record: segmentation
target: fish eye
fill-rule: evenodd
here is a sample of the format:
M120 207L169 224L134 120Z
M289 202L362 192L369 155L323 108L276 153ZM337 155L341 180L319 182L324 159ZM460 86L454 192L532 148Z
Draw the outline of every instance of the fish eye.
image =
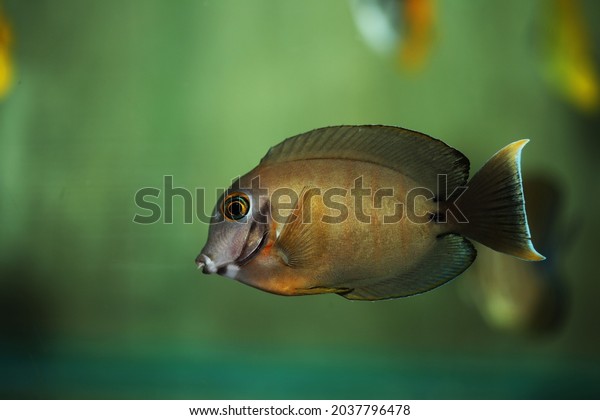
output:
M247 215L250 208L250 202L247 196L240 192L236 192L229 195L224 199L222 208L222 212L225 218L231 221L236 221L241 219Z

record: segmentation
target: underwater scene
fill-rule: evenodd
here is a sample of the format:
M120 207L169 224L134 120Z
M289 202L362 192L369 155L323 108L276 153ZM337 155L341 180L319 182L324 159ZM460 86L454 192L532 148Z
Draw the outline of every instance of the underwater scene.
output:
M162 0L52 1L0 0L0 399L600 399L600 279L598 274L600 123L600 4L591 0L250 0ZM441 229L441 215L430 213L426 226L394 233L377 223L337 229L335 223L316 229L273 221L273 209L241 187L248 173L297 194L286 203L288 215L300 210L309 189L326 185L356 186L355 174L406 188L431 184L445 167L454 186L466 185L463 209L479 223ZM238 222L266 207L269 222L242 225Z

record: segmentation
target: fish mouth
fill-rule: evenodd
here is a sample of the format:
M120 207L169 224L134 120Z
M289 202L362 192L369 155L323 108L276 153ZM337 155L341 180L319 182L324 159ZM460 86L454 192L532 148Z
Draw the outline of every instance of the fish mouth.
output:
M213 274L217 272L218 268L212 259L206 255L201 253L195 260L198 269L201 270L205 274Z
M244 255L244 251L237 259L231 262L228 262L218 266L208 255L202 253L198 255L195 260L198 269L201 270L205 274L221 274L221 272L232 264L240 267L244 265L258 254L264 247L267 241L268 235L268 229L262 236L260 241L256 247L250 252Z

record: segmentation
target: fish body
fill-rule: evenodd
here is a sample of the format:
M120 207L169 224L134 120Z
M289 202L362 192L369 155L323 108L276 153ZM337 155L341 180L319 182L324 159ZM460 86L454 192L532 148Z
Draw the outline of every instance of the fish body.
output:
M383 279L394 273L399 273L410 268L411 264L406 262L418 261L434 244L436 236L442 232L442 227L413 223L406 217L395 223L383 223L385 217L393 217L398 205L402 205L407 192L420 186L417 182L392 170L372 163L343 160L335 162L325 159L276 164L263 170L259 168L244 177L240 182L249 182L258 175L262 182L274 189L291 188L304 205L310 205L310 223L301 224L302 236L310 236L310 255L320 262L293 267L287 264L264 264L270 260L270 247L248 263L247 270L241 271L239 279L249 284L256 284L269 291L282 294L311 294L320 292L324 287L339 292L345 290L345 284L349 280L357 284L364 280ZM366 190L379 191L390 185L395 185L394 196L382 199L381 205L375 206L370 196L364 198L360 204L350 192L355 186L355 180L362 180L361 187ZM325 204L323 194L335 189L346 192L335 197L337 203L347 209L347 217L337 223L326 223L327 218L335 219L340 216L340 211ZM416 214L425 214L435 210L435 204L422 200L417 203ZM398 243L398 237L418 237L422 239L416 243ZM280 223L272 221L271 229L280 234L283 227ZM341 265L337 262L346 260L364 262L354 265ZM275 202L272 210L284 214ZM362 222L361 213L370 222ZM281 274L274 277L273 270ZM337 170L332 171L332 163ZM281 281L284 276L287 280Z
M497 215L500 221L520 224L519 231L497 229L481 222L475 227L465 224L454 205L461 205L476 222L486 217L477 201L467 192L457 200L449 199L456 190L464 192L468 175L468 160L464 155L440 141L420 133L395 127L379 126L341 126L319 129L293 137L272 148L257 167L237 180L220 199L213 213L208 241L195 263L207 273L219 273L265 291L283 295L337 293L349 299L374 300L413 295L432 289L457 276L471 264L476 253L467 235L525 259L538 260L543 258L533 249L527 229L523 201L519 201L520 181L518 158L525 141L507 146L497 159L491 175L484 171L483 177L474 176L471 186L476 193L489 182L506 191L513 187L506 199L514 201L510 215L501 210Z

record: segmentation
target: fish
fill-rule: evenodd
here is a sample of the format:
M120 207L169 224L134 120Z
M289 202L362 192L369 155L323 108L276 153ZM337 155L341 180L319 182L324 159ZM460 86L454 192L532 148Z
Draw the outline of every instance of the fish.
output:
M0 5L0 98L3 98L8 92L11 86L13 77L13 70L12 57L11 53L13 40L11 27Z
M552 0L544 3L545 9L542 14L540 26L542 35L539 42L541 46L543 63L542 70L543 76L548 84L568 102L572 104L584 113L593 113L597 111L600 104L600 89L597 69L593 53L592 38L579 0Z
M561 260L558 256L563 254L571 241L558 228L558 220L563 202L563 194L556 180L545 174L529 174L523 183L524 194L528 205L528 213L530 228L540 250L549 258L539 264L533 264L478 246L478 257L470 272L471 276L462 283L465 297L476 306L486 323L492 328L509 333L532 335L543 335L557 332L564 323L569 307L569 292L564 276L557 262ZM568 230L572 235L573 229Z
M351 0L351 7L356 25L364 40L373 50L382 55L394 55L400 67L409 71L417 71L423 68L431 51L434 39L434 30L436 22L436 8L434 0Z
M270 293L288 296L334 293L350 300L380 300L410 296L431 290L458 276L470 266L477 256L471 239L494 249L525 260L539 261L545 258L534 249L528 226L522 189L520 165L521 150L529 140L516 141L501 149L469 180L469 160L461 152L430 136L399 127L379 125L344 125L317 129L291 137L271 148L254 169L235 180L219 199L211 215L207 242L194 262L206 274L218 274Z

